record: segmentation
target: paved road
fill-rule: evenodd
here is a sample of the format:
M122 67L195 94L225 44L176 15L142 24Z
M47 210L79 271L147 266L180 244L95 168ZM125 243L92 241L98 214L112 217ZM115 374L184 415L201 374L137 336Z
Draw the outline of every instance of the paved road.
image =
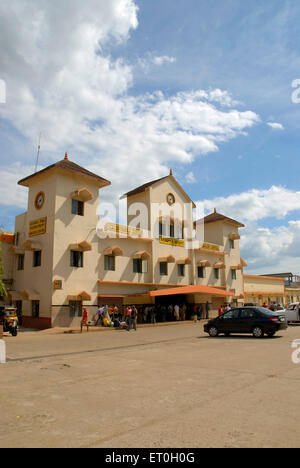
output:
M17 338L6 337L8 364L0 366L0 382L2 394L0 401L0 447L151 447L298 447L300 439L300 365L291 363L292 341L300 338L300 327L291 327L273 339L266 338L258 340L245 336L210 338L204 334L202 325L192 323L174 326L147 328L132 332L111 330L79 334L56 334L44 332L21 333Z

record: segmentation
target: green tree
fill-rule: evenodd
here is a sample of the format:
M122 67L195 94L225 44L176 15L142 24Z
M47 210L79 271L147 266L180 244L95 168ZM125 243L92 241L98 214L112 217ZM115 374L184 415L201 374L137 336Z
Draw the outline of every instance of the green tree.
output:
M5 297L7 296L7 292L3 281L3 277L4 271L2 259L2 244L0 240L0 296L4 296Z

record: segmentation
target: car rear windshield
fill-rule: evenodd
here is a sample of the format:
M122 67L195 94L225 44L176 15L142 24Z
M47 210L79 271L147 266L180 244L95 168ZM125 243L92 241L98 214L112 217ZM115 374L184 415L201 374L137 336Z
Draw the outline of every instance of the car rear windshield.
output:
M257 310L265 315L273 316L277 316L279 312L274 312L270 310L263 307L258 307Z

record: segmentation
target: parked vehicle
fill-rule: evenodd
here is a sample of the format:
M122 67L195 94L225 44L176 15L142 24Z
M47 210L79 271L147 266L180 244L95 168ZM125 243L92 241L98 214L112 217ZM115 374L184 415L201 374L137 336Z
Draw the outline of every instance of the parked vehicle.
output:
M9 332L12 336L17 336L18 332L18 318L16 312L17 309L12 307L0 306L0 323L3 327L3 331L5 332Z
M300 322L300 303L298 302L294 302L296 303L291 303L287 308L282 311L282 314L284 314L286 318L287 323L294 322Z
M224 313L216 318L211 320L204 325L204 331L212 337L216 337L220 334L224 334L228 336L233 333L243 333L252 334L256 338L262 337L266 334L270 337L274 336L277 331L287 329L287 323L284 315L279 312L273 312L268 309L261 307L242 307L240 308L236 308Z

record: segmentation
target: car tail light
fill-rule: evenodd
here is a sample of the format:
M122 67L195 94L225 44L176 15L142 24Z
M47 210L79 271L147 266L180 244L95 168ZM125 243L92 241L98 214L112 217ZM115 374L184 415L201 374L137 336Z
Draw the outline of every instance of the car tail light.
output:
M270 317L270 320L273 322L278 322L279 320L279 318L277 317Z

